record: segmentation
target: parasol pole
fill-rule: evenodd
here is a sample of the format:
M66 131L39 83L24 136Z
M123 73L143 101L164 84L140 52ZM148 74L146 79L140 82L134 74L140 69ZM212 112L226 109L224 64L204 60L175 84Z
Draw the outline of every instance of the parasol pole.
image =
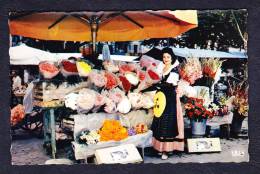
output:
M97 16L92 16L90 22L91 31L92 43L92 52L95 54L97 50L96 51L96 46L97 36L98 26L99 20Z

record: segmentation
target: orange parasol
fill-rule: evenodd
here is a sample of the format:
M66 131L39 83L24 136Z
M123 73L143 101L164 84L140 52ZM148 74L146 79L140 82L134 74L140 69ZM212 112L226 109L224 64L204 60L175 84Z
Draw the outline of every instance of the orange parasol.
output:
M174 11L164 10L157 11L147 10L145 11L123 11L77 12L42 12L20 13L14 12L10 14L9 23L10 33L13 35L17 35L46 40L80 41L92 41L95 50L95 41L124 41L141 40L151 38L159 38L174 37L193 28L197 27L198 22L197 19L197 10L178 10Z

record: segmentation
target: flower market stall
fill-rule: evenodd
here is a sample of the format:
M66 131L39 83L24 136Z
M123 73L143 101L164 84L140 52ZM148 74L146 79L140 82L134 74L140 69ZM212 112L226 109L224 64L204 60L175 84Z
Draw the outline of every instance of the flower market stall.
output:
M149 90L161 82L161 74L157 72L160 61L148 56L142 56L139 62L129 61L105 60L102 67L97 67L83 57L79 58L72 58L55 61L41 61L39 64L39 70L41 77L39 82L33 84L37 87L33 90L34 102L34 106L38 106L42 108L44 112L44 147L51 150L54 159L58 151L56 145L57 141L64 140L70 141L74 151L75 160L84 160L94 155L96 150L113 146L118 146L124 144L132 144L142 149L142 155L144 155L144 148L151 146L153 133L151 130L151 124L156 112L155 107L158 103L155 102L155 98L156 90ZM212 134L206 130L206 126L210 126L231 125L231 133L235 135L239 134L242 121L248 115L247 94L248 87L245 82L240 84L230 84L230 91L227 97L217 101L214 100L214 85L218 82L221 75L223 60L216 58L206 58L202 59L194 58L188 58L182 62L178 71L180 75L178 86L181 92L181 99L185 125L185 129L191 130L191 135L185 134L184 138L208 137ZM20 105L12 111L11 119L14 124L22 120L24 115Z
M159 75L151 68L146 71L141 70L142 68L139 64L118 62L104 62L104 70L93 69L90 63L83 60L77 60L76 62L70 61L65 62L63 60L58 68L55 63L47 62L43 62L39 64L40 71L46 81L42 83L43 93L42 97L43 101L39 103L42 107L46 108L45 133L45 143L51 142L53 153L53 157L55 157L56 147L55 143L56 139L54 110L64 105L72 114L68 115L74 118L74 136L75 140L74 145L75 151L79 151L78 148L80 143L86 145L88 151L90 144L98 144L92 147L91 153L94 154L93 147L98 148L99 141L117 141L114 145L119 144L123 139L123 143L135 142L134 144L141 147L145 147L150 146L152 133L148 128L151 123L152 115L147 113L153 106L153 92L140 93L140 90L147 88L151 84L159 82ZM55 77L60 71L66 78L75 77L82 77L81 82L70 86L66 81L58 86L48 82L55 82ZM95 140L88 144L88 139L78 141L76 134L83 133L79 131L86 131L83 137L94 138L88 134L97 136ZM112 117L117 117L120 121L110 123ZM122 135L119 134L117 139L112 139L118 132L123 131ZM111 146L111 142L107 143L103 143L102 147ZM111 118L101 119L108 113ZM94 126L97 121L101 123L104 121L104 125L101 124ZM118 127L113 130L108 130L117 125ZM98 113L102 115L94 117L95 113ZM139 118L134 118L133 113L135 113ZM73 115L76 113L82 116ZM91 123L91 127L87 126ZM87 131L79 128L87 129ZM94 118L98 119L93 121ZM108 123L107 127L105 123ZM111 131L111 135L108 134Z
M200 55L210 55L210 51L193 49L171 48L176 56L186 57L181 61L176 60L176 67L170 66L169 80L165 78L161 57L154 58L143 54L140 59L136 57L111 55L107 52L99 56L100 64L94 62L98 57L95 53L95 41L125 41L151 38L174 37L197 26L197 16L195 11L148 11L143 12L137 11L113 12L78 12L64 13L60 12L46 13L33 13L16 17L11 15L9 23L11 33L24 36L47 40L93 41L93 51L86 50L90 48L82 47L82 55L78 53L68 56L45 52L38 52L41 56L34 56L29 53L25 55L26 59L19 54L11 54L15 48L10 49L11 63L19 64L23 61L30 61L30 63L39 66L40 78L33 83L34 87L32 91L33 105L39 107L43 110L44 148L51 153L52 158L59 158L59 151L58 142L65 141L72 147L75 160L83 160L87 162L89 157L93 157L96 151L108 147L132 144L140 149L144 158L144 149L153 145L157 125L153 125L154 119L159 124L169 124L168 120L161 119L165 110L172 110L168 112L176 113L173 118L175 129L177 144L174 150L186 152L188 139L215 137L227 138L211 131L209 127L226 126L231 129L227 134L238 136L241 131L241 124L248 115L248 84L244 81L240 83L229 83L229 91L220 87L218 82L223 80L223 65L226 61L217 57L208 57ZM24 106L19 105L12 109L11 116L12 127L25 118ZM221 51L222 56L230 58L235 56ZM172 91L161 83L170 83ZM35 21L34 26L24 25L31 21ZM165 98L166 93L173 94L171 98ZM109 50L108 45L105 45L103 50ZM174 107L166 107L167 103ZM211 51L216 55L220 52ZM157 20L156 27L153 22ZM86 28L86 23L91 26ZM41 21L35 20L41 17ZM20 48L25 49L24 44ZM219 95L221 91L225 95ZM36 54L37 50L31 52ZM225 79L226 83L230 82ZM38 30L34 30L36 26Z

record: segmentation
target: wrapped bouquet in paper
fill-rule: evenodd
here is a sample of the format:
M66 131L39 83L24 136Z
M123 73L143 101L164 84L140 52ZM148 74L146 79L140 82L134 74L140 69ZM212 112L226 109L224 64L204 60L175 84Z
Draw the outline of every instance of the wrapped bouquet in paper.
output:
M136 73L128 72L126 72L125 75L126 79L133 85L135 86L139 83L139 79Z
M106 99L107 98L102 95L98 93L96 93L96 95L94 107L92 110L93 112L97 112L101 107L102 106L105 104Z
M155 59L149 56L143 55L141 59L140 60L140 66L142 67L149 68L147 67L152 67L153 65L154 69L161 61Z
M146 72L142 70L140 68L136 70L136 73L140 81L143 81L145 79L146 73Z
M121 88L124 89L125 93L126 92L130 91L132 86L128 79L123 75L119 75L120 85Z
M129 92L128 97L133 108L134 109L139 109L143 107L142 96L142 94L140 93L130 93Z
M95 86L100 87L104 87L107 83L107 79L105 75L105 72L103 71L96 70L92 70L89 75L89 78L90 82L94 84Z
M125 97L118 103L117 107L117 111L124 114L128 113L131 109L131 104L128 98L126 97Z
M141 91L148 88L149 87L157 83L161 80L160 74L154 69L151 68L151 67L147 69L144 80L141 81L140 79L140 82L136 91L139 92L137 91Z
M142 104L142 107L145 109L149 109L153 107L154 105L153 97L150 96L146 94L142 94L141 100Z
M106 111L104 112L111 113L116 113L117 111L117 107L115 102L109 98L106 98L104 110Z
M117 85L118 87L118 81L119 81L116 75L112 73L108 72L104 72L106 73L104 74L106 79L106 83L105 88L108 89L112 89L116 87Z
M60 64L61 68L61 72L63 75L65 77L73 75L78 75L78 71L76 63L74 60L62 60Z
M96 96L96 92L90 89L86 88L79 90L78 100L77 98L77 104L78 108L77 108L80 113L87 113L94 107L96 100L95 102Z
M92 70L93 65L92 65L88 62L84 60L80 60L76 62L76 64L79 76L86 77L88 77L90 73Z
M71 93L65 96L65 105L67 108L71 108L73 110L77 110L78 96L79 95L75 93Z
M116 103L122 102L121 101L125 96L125 92L118 88L114 88L114 89L107 91L107 97L114 101Z
M41 74L42 74L45 79L50 79L54 77L59 73L59 69L58 68L55 64L54 62L50 62L44 61L45 62L40 62L39 65L39 70Z
M133 72L137 69L137 65L133 63L121 63L119 66L119 71L122 75L123 74L127 72Z
M119 71L119 63L115 61L109 60L107 60L103 62L103 65L104 69L108 71L109 72L115 73Z

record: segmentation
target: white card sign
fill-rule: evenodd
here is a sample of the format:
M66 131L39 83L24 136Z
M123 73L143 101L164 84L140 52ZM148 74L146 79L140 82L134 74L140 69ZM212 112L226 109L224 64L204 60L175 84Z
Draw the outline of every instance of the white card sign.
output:
M220 152L221 150L220 139L218 138L195 138L191 139L187 139L188 147L188 152L192 153L199 152Z
M95 154L96 158L96 163L99 164L114 164L119 163L123 164L130 163L138 163L143 161L143 160L136 147L132 144L128 144L126 145L122 145L114 147L107 148L101 149L96 150Z

